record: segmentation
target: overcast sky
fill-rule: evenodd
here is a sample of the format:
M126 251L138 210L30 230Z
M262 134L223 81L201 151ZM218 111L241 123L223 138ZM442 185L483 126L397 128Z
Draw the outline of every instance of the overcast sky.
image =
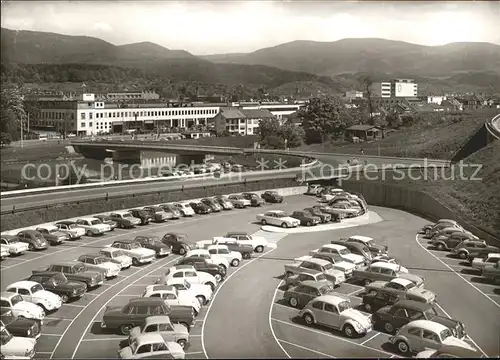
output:
M145 41L153 42L171 49L183 49L195 54L207 54L237 52L247 52L295 40L333 41L344 38L375 37L412 42L427 45L435 45L467 41L500 43L500 2L437 2L348 2L322 1L233 1L145 1L138 0L125 2L113 1L28 1L2 2L1 21L3 27L16 30L31 30L53 32L71 35L84 35L97 37L117 45Z

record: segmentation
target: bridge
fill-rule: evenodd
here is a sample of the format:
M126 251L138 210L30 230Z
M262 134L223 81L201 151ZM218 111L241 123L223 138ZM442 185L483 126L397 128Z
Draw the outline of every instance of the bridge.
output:
M477 129L475 133L469 138L465 142L462 146L452 158L452 162L457 162L465 158L483 148L492 142L500 139L500 113L493 118L487 121Z

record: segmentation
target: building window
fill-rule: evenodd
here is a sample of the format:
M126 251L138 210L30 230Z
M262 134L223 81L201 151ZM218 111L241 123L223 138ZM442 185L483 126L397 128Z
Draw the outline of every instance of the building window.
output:
M93 119L93 115L90 111L89 116L89 120L92 120Z
M85 120L86 118L85 113L82 112L81 115L81 120Z
M85 122L81 122L81 125L80 125L82 128L86 126L86 123Z
M93 123L91 122L89 122L89 127L92 127L93 125Z

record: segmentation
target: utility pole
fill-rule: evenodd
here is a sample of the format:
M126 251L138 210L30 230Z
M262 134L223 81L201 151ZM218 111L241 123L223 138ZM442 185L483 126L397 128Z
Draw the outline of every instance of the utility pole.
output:
M28 111L27 116L27 131L29 134L30 128L30 114Z
M23 148L23 136L24 138L23 130L24 124L22 118L21 120L21 148Z

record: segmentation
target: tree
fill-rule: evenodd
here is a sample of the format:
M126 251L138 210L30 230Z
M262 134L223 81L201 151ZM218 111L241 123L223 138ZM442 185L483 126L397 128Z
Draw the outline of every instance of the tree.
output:
M298 116L302 121L305 134L305 142L309 144L314 143L321 143L332 137L337 137L343 134L343 132L352 118L348 113L344 105L340 100L335 98L326 97L324 98L311 98L306 108L298 111Z
M373 114L372 98L373 96L373 87L372 89L373 81L370 75L363 75L359 77L359 78L362 88L367 100L368 114L368 121L370 125L374 125L374 122L372 114Z
M1 109L0 124L0 133L6 133L11 135L11 139L18 139L18 129L20 126L24 126L26 115L21 95L17 86L13 85L2 85L0 104Z
M394 109L386 116L385 120L389 128L398 128L402 125L402 121L401 116L397 110L395 109Z
M286 122L282 124L275 119L264 119L259 123L259 127L255 130L259 136L259 141L262 146L266 148L277 149L284 149L285 147L296 147L301 145L304 133L302 129L295 126L291 123Z
M1 132L0 135L0 146L6 146L10 144L12 140L11 134L9 133Z

